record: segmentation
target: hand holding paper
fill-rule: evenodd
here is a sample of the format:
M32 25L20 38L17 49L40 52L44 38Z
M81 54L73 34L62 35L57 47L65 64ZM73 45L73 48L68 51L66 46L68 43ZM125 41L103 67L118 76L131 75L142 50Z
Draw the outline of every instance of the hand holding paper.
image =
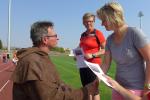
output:
M103 76L106 75L104 73L98 64L91 63L84 60L85 64L94 72L99 79L100 80L102 80L107 86L112 87L107 81L107 78Z

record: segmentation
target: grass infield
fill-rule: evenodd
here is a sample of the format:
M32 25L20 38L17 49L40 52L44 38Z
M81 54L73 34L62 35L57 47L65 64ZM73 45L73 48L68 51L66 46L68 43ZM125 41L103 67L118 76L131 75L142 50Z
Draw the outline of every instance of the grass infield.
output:
M76 64L73 58L73 57L66 56L62 55L64 56L51 56L50 58L56 66L57 69L60 74L61 79L66 83L71 86L75 88L80 88L82 86L80 80L79 72L78 71L78 67L77 69ZM108 87L102 82L101 81L99 88L100 92L101 100L111 100L111 89ZM115 64L116 63L112 62L111 66L107 74L112 77L114 77L115 73Z

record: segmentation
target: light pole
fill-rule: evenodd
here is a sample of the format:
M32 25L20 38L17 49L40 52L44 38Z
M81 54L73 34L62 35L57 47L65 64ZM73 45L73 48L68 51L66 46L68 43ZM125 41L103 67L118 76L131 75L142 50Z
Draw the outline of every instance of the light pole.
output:
M7 49L9 53L10 51L10 40L11 30L11 26L10 28L11 24L11 6L12 0L9 0L8 8L9 6L8 13L8 39L7 46L8 46Z
M140 30L142 27L141 17L145 16L144 15L142 11L139 11L138 16L140 19Z

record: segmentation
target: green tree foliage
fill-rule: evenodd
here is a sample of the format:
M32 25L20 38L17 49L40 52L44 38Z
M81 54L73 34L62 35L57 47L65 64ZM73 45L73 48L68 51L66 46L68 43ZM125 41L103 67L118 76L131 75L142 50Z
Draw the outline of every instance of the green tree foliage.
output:
M0 49L4 48L3 47L1 39L0 42Z
M51 49L53 51L55 51L63 53L65 52L64 48L60 47L56 47Z

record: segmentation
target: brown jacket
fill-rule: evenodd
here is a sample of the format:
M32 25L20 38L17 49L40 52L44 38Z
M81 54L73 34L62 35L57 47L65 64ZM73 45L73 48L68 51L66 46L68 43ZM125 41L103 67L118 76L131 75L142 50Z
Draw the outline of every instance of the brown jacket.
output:
M33 48L29 48L21 50L17 53L17 56L19 60L17 64L16 68L12 76L12 79L14 83L13 86L13 100L88 100L88 91L86 87L79 89L77 89L75 90L65 84L61 81L54 65L49 58L47 53L46 53L35 47L31 47Z

